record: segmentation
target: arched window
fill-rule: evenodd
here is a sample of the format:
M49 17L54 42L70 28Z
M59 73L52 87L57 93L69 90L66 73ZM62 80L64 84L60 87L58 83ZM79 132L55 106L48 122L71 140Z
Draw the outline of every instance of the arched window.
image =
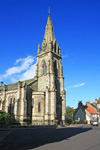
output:
M18 117L20 113L20 107L19 109L20 105L19 99L18 98L17 105L17 113Z
M38 112L40 112L40 101L38 104Z
M45 75L46 75L47 71L47 67L45 61L44 61L42 65L42 74Z
M13 100L12 108L12 112L14 115L15 111L15 97Z
M8 112L11 116L12 112L12 99L11 97L8 108Z
M1 109L1 99L0 101L0 111Z
M54 64L54 72L56 76L58 76L58 72L57 65L57 61L55 59Z

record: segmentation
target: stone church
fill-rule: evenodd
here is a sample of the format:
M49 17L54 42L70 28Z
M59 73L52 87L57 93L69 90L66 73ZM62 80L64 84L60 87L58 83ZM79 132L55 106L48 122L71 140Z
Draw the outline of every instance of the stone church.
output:
M39 43L38 48L37 60L36 69L36 73L35 77L29 80L21 81L20 81L16 83L5 85L1 85L0 88L0 110L7 112L11 115L12 122L16 121L22 124L23 124L25 120L30 119L32 124L41 125L53 124L54 120L58 120L59 124L62 120L63 124L65 122L66 108L66 93L64 89L64 81L63 72L62 61L60 45L57 45L57 43L54 34L53 27L50 15L50 13L48 13L48 17L45 32L44 37L41 48Z

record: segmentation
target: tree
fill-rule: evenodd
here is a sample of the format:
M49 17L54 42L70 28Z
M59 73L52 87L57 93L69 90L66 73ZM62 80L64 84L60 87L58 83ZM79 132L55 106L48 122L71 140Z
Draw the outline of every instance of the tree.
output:
M75 111L73 107L67 106L66 109L67 122L68 123L70 124L73 120L73 115L74 111Z

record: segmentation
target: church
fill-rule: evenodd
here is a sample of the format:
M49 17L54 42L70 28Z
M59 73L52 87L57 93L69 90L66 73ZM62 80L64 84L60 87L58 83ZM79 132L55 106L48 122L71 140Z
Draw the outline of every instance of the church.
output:
M5 85L1 85L0 88L0 109L1 111L9 113L11 116L12 122L18 122L22 124L27 120L29 119L33 125L44 125L53 124L54 120L58 120L58 123L62 122L65 123L66 109L66 93L64 87L63 67L62 64L61 50L60 45L57 45L57 42L54 35L53 27L50 15L50 12L49 12L43 41L41 47L39 43L38 46L38 50L36 68L36 74L34 78L27 80L23 81L19 81L16 83Z

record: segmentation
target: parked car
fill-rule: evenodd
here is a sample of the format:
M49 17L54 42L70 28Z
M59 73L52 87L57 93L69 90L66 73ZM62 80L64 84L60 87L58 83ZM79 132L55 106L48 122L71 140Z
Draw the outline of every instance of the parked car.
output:
M97 121L93 121L92 124L94 126L98 126L99 122Z

